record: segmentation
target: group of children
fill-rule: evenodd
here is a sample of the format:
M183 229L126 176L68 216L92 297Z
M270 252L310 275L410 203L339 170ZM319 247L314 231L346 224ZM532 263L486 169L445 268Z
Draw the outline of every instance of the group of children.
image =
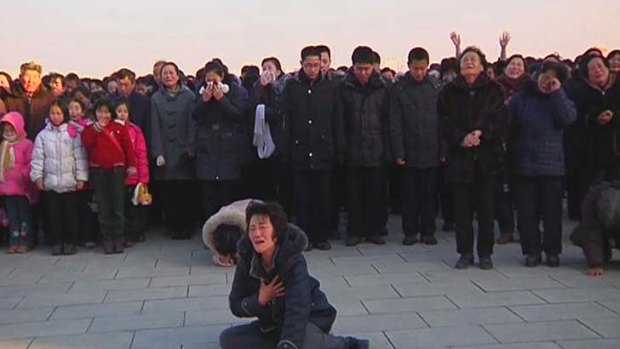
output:
M123 253L125 247L131 247L135 242L143 240L146 221L143 203L135 200L138 190L149 183L149 172L145 139L141 129L130 121L130 106L128 101L122 100L115 103L105 99L98 101L94 107L94 121L87 117L85 105L77 99L67 101L59 100L51 104L46 126L37 135L34 143L27 138L23 116L18 112L9 112L0 119L3 140L0 145L0 194L3 198L8 221L9 243L8 253L29 253L35 239L35 222L44 225L48 242L52 244L52 255L76 254L78 241L83 241L87 247L95 247L95 238L93 226L84 212L91 212L93 194L105 254Z

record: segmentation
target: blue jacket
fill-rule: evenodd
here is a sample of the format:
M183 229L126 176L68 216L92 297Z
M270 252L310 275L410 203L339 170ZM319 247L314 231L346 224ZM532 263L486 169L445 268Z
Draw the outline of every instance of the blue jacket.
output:
M518 175L529 176L563 176L565 172L563 141L563 129L576 120L577 116L575 105L568 97L563 88L549 96L539 92L536 82L531 82L524 90L510 101L508 107L513 117L511 129L509 145L513 168Z

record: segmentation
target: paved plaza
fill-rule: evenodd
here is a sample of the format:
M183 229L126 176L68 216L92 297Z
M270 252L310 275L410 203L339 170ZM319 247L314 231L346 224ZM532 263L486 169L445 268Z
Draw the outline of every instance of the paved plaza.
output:
M453 233L439 233L439 245L430 247L417 244L408 248L400 245L401 237L399 216L392 216L390 222L391 235L386 246L363 244L351 249L336 241L329 252L313 251L306 254L312 274L320 280L324 291L339 313L334 329L335 334L370 338L372 348L385 349L397 348L578 349L620 348L620 262L614 262L605 278L595 279L584 276L585 263L580 250L566 242L573 223L565 223L565 248L560 269L552 269L545 266L529 269L522 266L519 244L496 246L494 258L496 269L484 272L475 267L464 271L452 270L456 257ZM157 231L151 231L147 241L119 255L104 255L101 250L81 251L75 256L53 257L48 248L39 247L30 255L0 255L0 349L54 349L77 348L102 349L209 349L218 348L218 334L226 327L244 320L235 319L228 310L227 296L235 270L213 267L209 251L204 249L198 236L191 241L172 241Z

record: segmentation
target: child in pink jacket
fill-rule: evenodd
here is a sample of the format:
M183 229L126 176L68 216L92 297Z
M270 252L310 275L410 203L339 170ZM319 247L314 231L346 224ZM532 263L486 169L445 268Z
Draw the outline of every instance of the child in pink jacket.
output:
M8 253L26 253L30 251L32 240L32 218L31 205L36 199L36 192L30 178L31 164L31 158L34 145L26 136L23 116L18 112L11 112L4 115L0 121L2 133L2 141L0 145L0 195L4 197L5 207L9 221L9 246Z
M137 184L142 184L147 185L150 179L148 162L147 149L144 135L140 127L130 122L130 106L128 100L122 100L117 103L115 110L119 121L122 121L128 129L132 145L136 156L137 167L137 175L126 177L126 197L125 210L126 214L125 233L125 247L132 247L135 242L144 241L145 237L144 233L147 227L147 223L148 213L145 206L135 205L132 200Z

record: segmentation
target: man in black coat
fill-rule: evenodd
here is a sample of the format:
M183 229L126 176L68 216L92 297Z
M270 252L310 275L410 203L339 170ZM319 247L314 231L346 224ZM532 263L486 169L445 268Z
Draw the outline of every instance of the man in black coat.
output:
M427 74L429 62L429 55L425 49L419 47L411 50L408 56L409 73L404 76L393 84L390 91L389 120L389 128L392 152L392 156L396 163L401 168L402 208L402 226L405 237L403 241L403 245L413 245L417 240L417 235L420 234L423 242L429 245L433 245L437 243L435 236L435 216L437 196L437 171L440 155L439 129L437 111L437 103L440 86L439 81Z
M6 104L7 111L18 111L23 115L25 123L25 128L29 139L34 141L37 135L45 126L45 120L49 114L49 108L55 98L51 91L45 88L42 82L41 73L42 75L42 69L40 65L33 62L29 62L20 65L20 84L15 85L11 94L7 97Z
M329 185L337 142L338 127L334 113L335 83L326 78L320 71L320 51L314 47L305 47L301 53L301 62L302 68L295 77L289 80L283 92L281 110L290 129L289 134L289 154L294 174L295 199L298 223L307 233L312 247L322 250L329 250L331 246L327 240L328 234L327 220L330 196Z
M143 95L135 91L136 79L136 74L129 69L123 68L115 74L118 90L119 98L128 99L131 109L131 118L132 122L140 127L144 134L147 144L150 144L150 140L151 136L150 131L150 109L151 103L150 98Z
M353 67L347 72L344 80L340 86L337 101L337 117L342 126L343 132L342 147L344 151L344 162L346 174L346 200L348 213L347 246L357 245L363 237L374 244L384 244L385 240L381 235L385 228L387 213L387 187L385 173L387 153L388 88L378 72L373 69L373 51L368 47L361 46L355 49L352 56Z

